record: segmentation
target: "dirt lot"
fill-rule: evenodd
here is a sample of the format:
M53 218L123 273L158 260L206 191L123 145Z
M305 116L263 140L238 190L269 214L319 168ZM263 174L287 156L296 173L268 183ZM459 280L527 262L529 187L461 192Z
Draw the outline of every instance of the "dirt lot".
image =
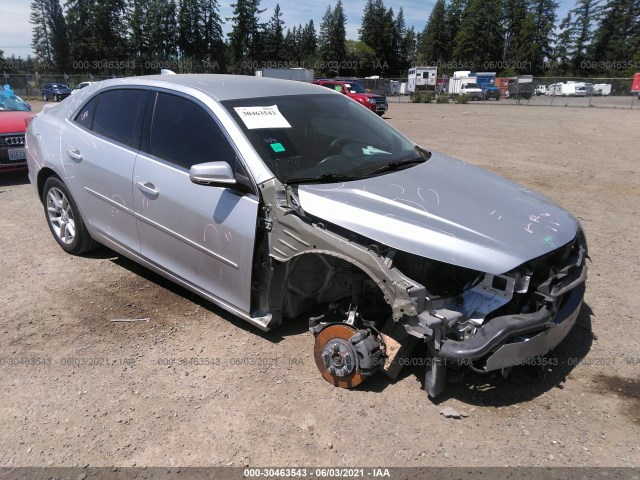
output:
M559 364L544 370L522 366L507 379L473 374L450 386L437 404L430 402L422 388L423 369L407 368L396 382L377 375L353 391L335 389L320 377L312 358L312 337L302 323L266 335L105 248L84 258L67 256L55 243L45 223L44 215L25 174L4 174L0 179L0 197L5 212L0 219L0 266L4 280L0 298L0 466L210 466L378 465L383 466L513 466L517 465L640 466L640 349L638 340L640 223L639 139L640 112L635 110L511 107L496 105L420 105L391 103L387 119L421 144L502 174L561 203L581 220L587 233L592 258L586 300L577 325L555 352ZM439 412L446 405L469 413L468 419L445 419ZM169 364L171 359L194 359L209 365ZM111 319L147 317L149 322L115 323Z

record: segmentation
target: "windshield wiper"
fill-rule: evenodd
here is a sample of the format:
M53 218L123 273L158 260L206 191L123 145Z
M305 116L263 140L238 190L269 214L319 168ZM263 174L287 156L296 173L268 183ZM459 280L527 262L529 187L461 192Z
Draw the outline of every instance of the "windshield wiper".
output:
M408 160L393 161L378 168L366 174L366 178L367 177L390 171L397 170L409 165L422 163L426 161L427 159L423 157L416 157L418 158L406 159Z
M357 180L360 177L356 177L339 174L325 173L318 176L300 177L292 178L285 180L284 184L285 183L290 185L306 183L319 183L326 182Z

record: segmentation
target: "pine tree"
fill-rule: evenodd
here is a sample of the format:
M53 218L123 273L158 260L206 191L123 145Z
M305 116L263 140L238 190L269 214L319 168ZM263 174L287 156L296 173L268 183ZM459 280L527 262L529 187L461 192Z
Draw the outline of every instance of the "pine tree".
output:
M406 40L407 34L406 22L405 22L403 9L401 6L394 21L393 55L395 62L395 68L392 72L396 72L401 76L405 74L409 66L408 53L408 49Z
M306 61L308 59L316 55L317 49L317 39L316 32L313 20L310 20L303 29L301 37L301 43L300 47L302 60Z
M49 31L47 19L47 14L45 10L45 0L34 0L31 4L30 22L33 26L32 33L32 48L36 56L36 58L47 63L51 64L53 60L51 45L51 41L49 37Z
M406 32L404 39L404 43L406 47L407 57L407 67L415 66L418 61L417 54L418 56L418 47L420 40L420 34L416 32L414 27L412 25Z
M503 14L504 16L503 23L505 35L504 36L504 46L503 65L512 65L517 63L516 53L520 47L521 33L523 25L528 13L528 0L505 0L503 7Z
M265 37L265 52L267 60L273 61L275 62L282 61L284 56L284 37L283 33L284 27L284 23L282 20L282 13L279 4L276 4L273 15L267 25ZM294 45L295 43L298 50L299 48L298 39L295 37L300 28L296 29L294 26Z
M449 59L450 45L450 40L445 18L445 0L437 0L422 33L418 50L419 61L426 65L441 64Z
M459 60L468 65L468 70L480 71L485 70L502 58L503 48L503 33L500 20L501 16L501 9L500 0L471 0L465 10L460 27L454 41L453 59Z
M236 73L253 73L254 67L259 65L262 59L264 50L263 41L265 25L260 23L259 17L265 10L259 8L260 4L260 0L236 0L236 3L231 5L234 9L232 18L228 19L232 21L232 30L229 34L229 45L234 65L234 69Z
M98 60L94 46L94 32L93 28L95 15L94 4L93 0L66 0L66 19L69 36L70 48L70 56L74 65L86 66L90 66L92 62Z
M342 4L342 0L338 0L336 7L332 10L330 4L327 8L323 17L320 29L319 42L319 53L320 57L325 63L326 68L324 70L328 73L334 73L339 72L341 66L346 57L346 18Z
M573 21L569 24L568 28L571 41L570 48L570 52L572 59L572 65L574 73L582 74L587 73L585 67L585 63L588 59L588 54L595 25L598 20L601 13L600 0L577 0L576 7L570 12L573 17Z
M45 0L46 23L48 28L51 51L53 62L59 71L66 72L70 66L70 50L68 34L66 22L59 0Z
M223 39L222 22L219 13L218 4L218 0L201 0L200 5L200 11L202 16L203 28L203 43L202 60L206 63L205 68L207 71L212 70L217 72L226 70L226 46ZM167 21L169 19L167 11Z
M454 41L459 31L463 15L467 7L468 0L451 0L445 11L445 22L449 40L449 46L446 58L450 60L453 58Z
M546 60L552 57L553 53L553 36L556 17L556 11L558 4L553 0L534 0L532 4L535 23L535 28L533 41L535 48L531 50L531 57L529 60L531 64L530 71L535 75L542 75L544 72Z
M594 72L619 76L635 73L633 68L626 68L629 61L640 57L640 0L609 0L603 7L601 20L594 34L594 39L589 52L592 59L597 62L602 62L606 68L602 68Z
M559 26L559 33L556 35L554 51L552 59L551 73L562 76L566 76L570 73L573 44L572 33L573 16L570 10L562 21Z

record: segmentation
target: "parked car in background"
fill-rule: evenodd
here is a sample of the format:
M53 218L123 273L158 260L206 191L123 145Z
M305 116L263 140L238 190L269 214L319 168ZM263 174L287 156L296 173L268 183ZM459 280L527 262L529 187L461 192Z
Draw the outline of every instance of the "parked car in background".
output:
M86 81L85 82L81 82L78 84L76 86L71 92L71 94L73 94L78 91L90 85L95 82Z
M423 148L340 92L308 83L247 76L209 75L160 75L103 81L87 87L62 105L47 108L31 122L26 136L30 183L43 205L44 217L58 245L69 254L81 254L101 243L198 294L265 331L293 322L304 322L314 337L313 355L321 376L333 385L351 389L380 370L395 378L418 341L425 342L426 389L435 398L445 387L447 370L504 373L552 350L571 330L580 310L585 289L587 244L579 221L558 205L526 188L467 163Z
M536 96L549 95L549 90L547 86L542 84L541 84L536 87L534 92Z
M31 112L31 106L16 95L9 86L5 85L0 91L0 172L25 169L27 167L25 147L25 132L28 124L34 116Z
M631 89L631 93L637 95L640 100L640 73L635 73L633 77Z
M320 80L315 80L311 83L331 89L343 94L352 99L381 116L387 111L388 105L386 96L368 93L359 83L339 80Z
M60 83L48 83L42 86L42 94L43 100L47 101L51 99L58 102L69 96L73 92L67 85Z

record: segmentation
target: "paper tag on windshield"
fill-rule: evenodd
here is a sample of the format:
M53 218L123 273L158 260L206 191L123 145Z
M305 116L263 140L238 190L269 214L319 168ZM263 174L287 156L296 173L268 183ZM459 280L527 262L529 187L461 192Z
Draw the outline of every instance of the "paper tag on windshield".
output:
M279 110L276 104L272 106L244 107L235 107L234 109L242 120L248 129L287 128L291 128L291 126Z

